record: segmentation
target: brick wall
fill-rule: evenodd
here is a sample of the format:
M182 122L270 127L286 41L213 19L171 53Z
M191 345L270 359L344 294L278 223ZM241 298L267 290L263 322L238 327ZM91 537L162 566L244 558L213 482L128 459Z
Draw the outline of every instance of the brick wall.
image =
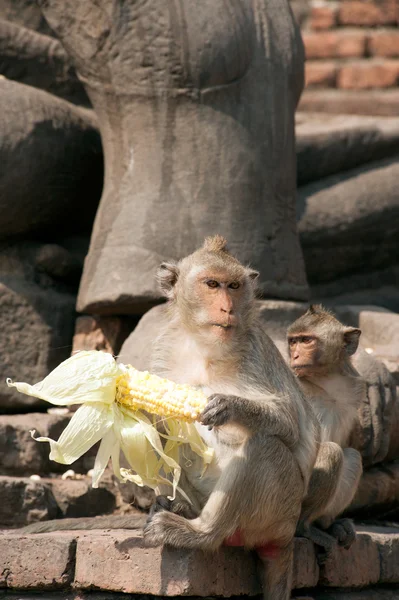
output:
M347 92L392 91L399 92L399 0L290 0L297 19L300 23L306 51L306 82L307 90L330 90L330 98L333 90L342 91L342 97Z

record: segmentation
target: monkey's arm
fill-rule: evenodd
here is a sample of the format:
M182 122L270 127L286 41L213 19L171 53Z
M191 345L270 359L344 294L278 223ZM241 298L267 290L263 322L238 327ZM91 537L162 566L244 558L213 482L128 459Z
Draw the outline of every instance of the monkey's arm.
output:
M220 426L230 422L234 422L245 427L252 434L266 431L272 435L276 435L289 447L295 444L299 438L298 417L295 413L293 406L273 396L267 396L256 399L248 399L235 396L228 396L220 394L212 394L209 399L208 403L199 418L203 425L210 427Z

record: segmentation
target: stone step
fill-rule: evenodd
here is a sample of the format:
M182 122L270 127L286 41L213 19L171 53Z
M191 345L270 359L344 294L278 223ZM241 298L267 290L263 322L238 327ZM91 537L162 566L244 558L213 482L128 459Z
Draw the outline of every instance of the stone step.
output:
M34 479L25 477L0 476L0 527L11 528L20 527L34 522L57 518L72 517L88 517L132 510L121 495L119 487L111 475L107 475L102 479L98 489L91 488L91 478L87 476L77 480L69 479L64 480L59 477Z
M7 531L0 532L0 588L11 590L41 591L48 592L54 590L88 590L133 594L148 594L160 596L218 596L257 595L260 591L255 562L253 555L238 548L223 548L217 553L207 554L200 551L178 550L167 548L146 548L139 532L119 531L62 532L49 534L30 535ZM322 568L317 567L314 547L309 541L302 538L295 539L294 576L294 590L306 589L308 598L310 588L342 588L349 590L384 584L389 585L399 584L399 528L360 528L357 540L350 550L338 549Z
M70 468L80 473L85 473L93 467L97 448L95 448L70 466L62 465L49 460L49 444L36 442L30 435L30 430L36 430L36 435L57 439L68 423L73 413L69 412L64 414L44 413L37 413L0 415L0 475L30 475L34 474L43 475L56 472L62 473Z
M324 112L328 113L341 114L373 115L378 116L389 116L393 117L399 115L399 90L395 88L384 90L355 90L307 89L303 94L299 106L300 111Z

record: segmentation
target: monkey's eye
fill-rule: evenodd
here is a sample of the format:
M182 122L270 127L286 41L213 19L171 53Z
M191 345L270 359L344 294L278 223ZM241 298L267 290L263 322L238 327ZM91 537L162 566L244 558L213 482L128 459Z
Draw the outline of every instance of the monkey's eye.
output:
M234 290L239 289L240 285L240 283L238 282L232 282L228 287Z
M208 287L214 289L218 287L219 285L217 281L215 280L207 280L206 283Z
M302 343L306 344L310 344L313 340L313 338L309 336L303 336L301 342L302 340Z

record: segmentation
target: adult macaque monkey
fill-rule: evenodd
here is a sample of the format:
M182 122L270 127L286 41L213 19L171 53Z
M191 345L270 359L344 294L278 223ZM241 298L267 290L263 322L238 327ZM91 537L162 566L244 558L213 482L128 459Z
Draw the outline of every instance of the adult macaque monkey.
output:
M154 371L173 380L203 387L211 398L201 416L200 433L215 450L216 459L202 477L201 467L194 455L181 461L183 472L181 486L192 502L190 519L186 518L181 505L168 506L169 510L154 510L144 530L145 539L151 544L167 544L177 547L215 550L225 543L257 549L267 568L262 570L265 597L270 600L287 599L290 593L293 539L317 452L318 423L297 381L258 319L254 298L255 281L258 273L240 264L227 250L225 241L220 235L206 240L203 247L177 264L163 263L158 274L161 288L168 299L169 321L156 343ZM164 508L165 502L160 497L156 508Z
M293 538L317 454L318 422L296 378L267 334L258 318L255 302L255 283L258 273L242 265L228 252L225 240L219 235L206 240L202 248L176 264L166 263L161 265L158 275L161 288L168 299L168 319L164 329L155 343L153 371L172 380L202 387L210 398L198 425L202 436L215 450L215 460L203 474L201 460L185 446L181 458L182 474L179 484L191 503L188 507L180 498L172 503L161 495L144 529L145 540L152 545L167 544L177 547L214 551L224 544L255 548L266 568L262 568L264 592L268 600L288 600L291 588ZM112 528L112 516L107 526Z
M310 538L317 544L323 547L327 556L337 542L342 546L349 547L355 538L355 533L352 523L347 519L335 520L350 504L356 492L362 472L362 463L360 453L352 448L348 448L349 438L357 419L357 409L365 392L365 383L352 365L351 356L356 352L361 331L356 328L343 326L329 311L320 306L311 306L307 312L288 328L288 342L291 367L298 377L302 387L313 408L321 427L321 443L314 471L311 478L308 493L303 504L298 532Z

